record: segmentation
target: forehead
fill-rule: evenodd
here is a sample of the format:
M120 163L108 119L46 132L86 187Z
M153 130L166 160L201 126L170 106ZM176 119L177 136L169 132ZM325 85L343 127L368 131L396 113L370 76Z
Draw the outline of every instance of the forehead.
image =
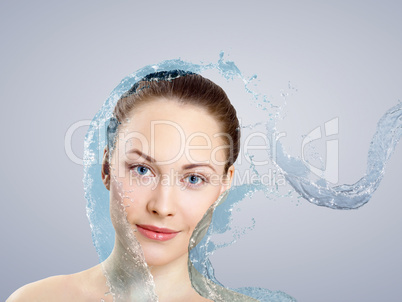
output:
M158 161L165 161L169 159L176 158L181 161L185 154L187 162L196 162L210 160L212 155L221 162L224 155L222 147L225 143L219 122L203 108L190 104L182 104L175 100L170 100L163 98L154 98L147 101L134 109L120 127L118 141L120 148L124 146L126 150L133 148L140 149L141 152L151 155Z

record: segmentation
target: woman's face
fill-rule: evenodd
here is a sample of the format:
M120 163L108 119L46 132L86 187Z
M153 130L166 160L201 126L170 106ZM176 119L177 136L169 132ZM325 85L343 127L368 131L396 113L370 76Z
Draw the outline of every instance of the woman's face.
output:
M146 261L149 266L158 266L173 262L187 256L189 240L195 227L206 211L230 185L234 170L233 165L224 176L227 146L223 139L223 135L217 121L203 109L192 105L181 105L176 101L157 98L135 108L127 120L120 125L116 146L111 159L109 184L111 203L111 210L126 214L129 225L142 247ZM117 219L125 219L121 214L118 218L111 216L116 230ZM126 235L117 233L117 239ZM125 212L121 211L124 206Z

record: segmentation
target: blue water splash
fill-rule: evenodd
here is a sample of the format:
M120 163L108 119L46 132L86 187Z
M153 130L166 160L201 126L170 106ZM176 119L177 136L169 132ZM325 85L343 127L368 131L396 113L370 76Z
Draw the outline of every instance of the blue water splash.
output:
M114 231L109 214L109 193L104 187L100 177L100 173L103 151L106 144L106 128L117 100L137 82L146 75L158 71L178 69L199 73L209 70L216 70L227 80L240 79L244 84L245 91L249 93L260 109L267 112L266 130L269 138L276 133L276 122L281 108L270 103L265 96L254 92L247 87L257 76L246 78L241 72L235 63L224 59L222 52L217 63L199 64L194 64L177 59L164 61L155 65L149 65L126 77L121 82L112 92L92 121L85 139L84 166L84 182L85 196L87 200L87 215L90 223L94 245L101 261L105 260L113 249L114 241ZM388 111L378 123L376 132L370 146L366 175L354 185L344 185L332 187L322 178L317 181L312 181L311 173L301 160L287 155L281 145L277 143L276 157L272 159L284 174L287 180L298 193L311 203L336 209L350 209L359 207L368 202L383 177L386 164L401 137L402 129L402 116L401 102ZM234 207L246 197L251 197L256 191L262 191L270 194L274 191L259 181L248 184L242 184L232 187L227 200L212 211L212 222L200 238L193 234L192 241L199 243L191 248L189 257L196 270L194 274L199 273L211 281L204 284L207 291L221 285L214 275L213 268L209 260L210 255L217 249L232 243L240 233L234 231L235 237L229 242L218 245L210 239L215 234L221 234L232 230L233 226L231 213ZM294 301L294 299L281 292L273 292L266 289L256 288L240 288L235 291L262 301ZM274 109L274 113L268 111Z
M316 205L328 207L334 209L355 209L363 205L368 202L379 185L384 175L386 165L402 135L402 103L399 103L388 110L382 117L378 123L376 131L370 144L368 155L366 174L358 181L354 184L348 186L347 184L331 187L323 177L313 182L311 173L307 166L299 159L290 156L286 154L282 145L278 141L277 146L277 152L276 163L282 170L287 180L292 186L303 198Z

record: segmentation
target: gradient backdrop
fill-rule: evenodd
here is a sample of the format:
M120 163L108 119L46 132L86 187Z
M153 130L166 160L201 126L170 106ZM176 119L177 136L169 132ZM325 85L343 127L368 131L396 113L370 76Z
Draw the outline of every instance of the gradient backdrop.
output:
M78 272L98 263L86 215L82 181L83 169L68 158L64 148L64 139L68 128L77 121L91 119L122 78L146 65L178 57L196 63L202 61L216 62L220 51L224 50L246 75L258 74L260 88L275 101L281 102L281 92L292 92L287 100L286 117L278 126L289 135L281 141L293 155L300 155L301 136L334 117L339 117L339 163L340 183L356 182L365 172L367 151L378 120L386 110L397 103L402 96L402 1L396 1L180 1L5 1L0 3L1 44L0 53L1 146L0 193L1 267L0 300L4 301L17 288L27 283L53 275ZM217 252L213 259L218 279L230 287L256 286L283 290L300 301L313 302L366 301L400 301L402 296L402 198L400 192L402 177L402 147L398 145L389 163L383 181L370 202L358 210L337 211L315 206L303 200L287 199L268 200L257 195L243 212L256 218L256 228L231 248ZM87 130L83 126L73 136L73 151L81 158L83 151L83 138ZM289 81L297 91L288 88ZM247 117L247 111L238 114Z

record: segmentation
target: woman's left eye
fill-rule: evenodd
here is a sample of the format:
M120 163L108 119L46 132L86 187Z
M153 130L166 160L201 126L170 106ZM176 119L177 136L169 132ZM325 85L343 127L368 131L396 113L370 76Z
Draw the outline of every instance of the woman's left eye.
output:
M189 185L192 186L196 186L201 184L206 181L206 180L201 177L197 175L193 175L195 174L191 175L190 175L186 177L186 179Z

